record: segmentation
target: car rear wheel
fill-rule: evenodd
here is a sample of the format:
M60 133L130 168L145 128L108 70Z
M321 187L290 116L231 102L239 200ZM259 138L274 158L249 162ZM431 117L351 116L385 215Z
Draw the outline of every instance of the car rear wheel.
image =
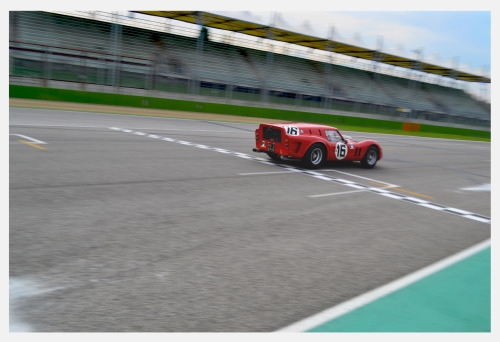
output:
M326 155L326 150L324 146L320 144L313 144L306 152L303 161L306 167L310 168L315 169L321 166L325 161L327 156Z
M368 169L374 168L378 160L379 153L377 148L374 146L370 146L372 147L369 147L361 161L361 166Z

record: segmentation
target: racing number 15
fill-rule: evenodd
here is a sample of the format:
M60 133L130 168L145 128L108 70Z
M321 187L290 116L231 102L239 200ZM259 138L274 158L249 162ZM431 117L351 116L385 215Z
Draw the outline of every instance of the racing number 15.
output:
M336 145L336 155L337 159L342 159L346 156L347 152L347 146L344 144L339 143L339 144Z

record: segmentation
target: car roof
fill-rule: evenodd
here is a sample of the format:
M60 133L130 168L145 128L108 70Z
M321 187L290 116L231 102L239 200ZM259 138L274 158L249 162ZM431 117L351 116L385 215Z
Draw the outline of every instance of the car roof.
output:
M289 122L287 123L274 123L264 124L267 125L281 127L281 128L287 126L292 126L296 127L300 129L310 129L314 128L318 129L322 128L323 129L337 129L336 127L319 124L312 123L296 122Z

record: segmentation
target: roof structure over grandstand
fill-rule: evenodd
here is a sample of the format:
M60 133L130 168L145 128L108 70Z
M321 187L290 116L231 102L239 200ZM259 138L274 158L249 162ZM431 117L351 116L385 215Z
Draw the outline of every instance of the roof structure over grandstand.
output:
M261 38L265 38L316 49L333 52L354 57L378 62L404 68L413 69L418 65L418 70L424 72L469 82L487 83L491 83L491 79L486 77L435 65L412 59L397 56L374 50L343 43L342 42L296 33L278 28L227 17L216 14L200 11L135 11L133 12L167 18L224 30L245 34Z

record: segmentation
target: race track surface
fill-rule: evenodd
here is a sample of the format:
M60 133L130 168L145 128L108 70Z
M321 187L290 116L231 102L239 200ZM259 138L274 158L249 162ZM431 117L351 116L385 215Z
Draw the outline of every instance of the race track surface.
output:
M255 124L250 124L10 107L10 331L71 332L271 332L399 278L490 238L490 143L348 132L355 140L376 139L384 149L384 157L373 170L362 169L357 163L330 163L315 172L308 172L295 162L272 163L264 154L253 153Z

